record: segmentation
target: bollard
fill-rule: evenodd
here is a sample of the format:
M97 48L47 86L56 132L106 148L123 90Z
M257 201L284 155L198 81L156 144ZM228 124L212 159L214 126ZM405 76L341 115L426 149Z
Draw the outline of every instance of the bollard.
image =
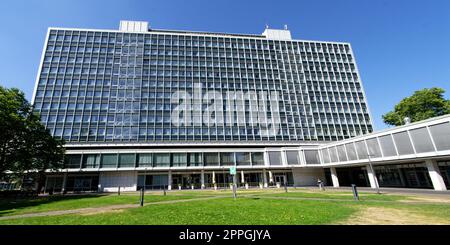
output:
M163 193L165 197L166 195L166 189L164 185L163 187Z
M140 206L143 206L144 202L144 188L141 188L140 197Z
M320 183L320 189L321 191L325 191L324 184L322 183Z
M357 188L355 184L352 184L351 187L352 187L353 195L354 199L357 201L359 200L359 196L357 190Z
M236 175L233 175L233 186L232 184L233 198L235 199L237 198L236 189L237 188L236 181Z
M118 194L120 197L120 185L118 188Z
M285 175L283 179L284 179L284 189L286 193L288 192L287 183L287 176Z

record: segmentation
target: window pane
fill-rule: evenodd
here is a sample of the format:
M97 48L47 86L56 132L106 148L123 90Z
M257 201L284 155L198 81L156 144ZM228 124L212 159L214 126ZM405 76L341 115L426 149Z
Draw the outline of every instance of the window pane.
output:
M219 166L219 161L218 154L216 153L204 153L204 160L205 166Z
M172 156L172 166L176 167L187 166L187 154L185 153L173 153Z
M88 154L83 156L83 168L95 168L99 167L100 160L100 156L97 154Z
M432 135L434 142L436 146L437 150L450 150L450 123L446 122L446 123L439 124L430 126L430 131Z
M411 137L415 148L417 153L428 152L434 151L433 143L432 142L428 132L427 128L423 127L424 128L421 128L410 130Z
M328 151L328 149L322 149L321 152L323 160L323 163L330 163L330 157Z
M387 135L379 137L380 144L383 152L384 157L395 156L397 155L393 141L391 137L391 135Z
M253 152L252 155L252 165L264 165L264 153L262 152Z
M358 158L361 159L366 159L368 158L368 154L366 146L364 142L365 141L359 141L355 143L356 149L358 154Z
M337 163L338 161L337 152L336 147L333 147L329 148L329 149L331 161L331 163Z
M304 152L305 156L306 164L320 164L320 162L318 152L317 150L305 150Z
M102 156L101 167L104 168L116 168L117 166L117 160L118 162L117 154L103 154Z
M154 153L153 164L154 167L169 167L170 165L170 153Z
M296 165L300 164L300 162L298 156L298 151L286 151L286 155L288 164L291 165Z
M190 153L189 156L189 166L202 166L203 162L202 155L202 153Z
M269 159L270 165L282 165L281 158L281 152L269 152Z
M237 152L235 153L236 159L236 164L239 165L250 165L250 153L246 152Z
M81 155L66 155L65 166L65 168L80 168L81 159Z
M341 145L337 146L337 148L339 159L340 162L344 162L347 161L347 158L345 150L344 145Z
M152 154L150 153L140 153L142 154L138 154L138 167L151 167L152 165Z
M135 154L119 154L119 167L134 167L135 165Z
M349 143L345 145L347 152L348 157L350 161L355 160L357 160L356 150L354 145L353 143Z
M395 143L396 144L399 155L403 155L412 154L414 153L414 151L407 132L399 132L401 133L397 133L393 134Z
M370 157L374 158L381 157L381 151L376 138L372 138L367 140L366 141L369 151Z
M222 166L234 166L234 153L230 153L226 152L228 153L220 153L220 162Z

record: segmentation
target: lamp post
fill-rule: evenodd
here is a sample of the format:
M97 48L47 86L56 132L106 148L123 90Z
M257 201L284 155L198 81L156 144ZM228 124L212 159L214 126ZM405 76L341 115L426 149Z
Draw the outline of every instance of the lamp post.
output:
M378 187L378 182L376 174L372 165L371 158L372 155L370 154L368 154L368 158L369 166L373 175L374 180L375 184L374 182L376 188L377 194L380 194L379 185Z

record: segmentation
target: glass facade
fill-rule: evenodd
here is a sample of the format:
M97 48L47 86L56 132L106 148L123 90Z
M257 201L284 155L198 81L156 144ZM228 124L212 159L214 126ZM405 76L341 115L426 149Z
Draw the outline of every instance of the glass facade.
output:
M65 168L73 169L86 168L124 168L147 167L185 167L208 166L249 166L264 165L264 152L207 152L203 153L197 152L195 153L124 153L112 154L108 153L102 154L70 154L66 155ZM272 165L281 165L281 155L277 155L276 162L271 162ZM290 165L299 164L296 160L288 163ZM291 152L297 155L298 152Z
M376 159L392 157L410 157L414 154L431 154L436 152L449 150L450 146L448 138L450 137L450 122L439 122L435 123L425 122L426 125L415 126L409 129L406 128L400 131L386 132L381 134L364 136L359 138L350 139L339 142L321 146L319 148L322 159L322 163L342 163L350 161L355 161L368 160L369 156Z
M42 122L50 129L53 135L64 138L68 143L87 142L215 141L298 141L337 140L371 132L372 128L362 86L350 46L346 43L338 43L292 40L270 40L258 35L251 36L224 34L192 34L188 32L178 33L174 31L151 31L140 33L130 33L119 31L74 30L53 28L49 31L34 99L35 110L40 113ZM264 113L258 113L263 108ZM266 99L268 104L262 103Z

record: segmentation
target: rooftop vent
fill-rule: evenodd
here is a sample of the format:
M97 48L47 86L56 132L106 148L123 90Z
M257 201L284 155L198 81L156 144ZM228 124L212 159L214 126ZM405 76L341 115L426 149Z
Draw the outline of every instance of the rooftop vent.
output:
M131 32L147 32L149 28L149 26L148 22L140 21L129 21L121 20L119 29L120 31Z
M287 25L284 26L284 29L270 29L266 24L266 28L265 31L261 34L264 36L268 39L281 40L292 40L291 34L289 30L287 29Z

